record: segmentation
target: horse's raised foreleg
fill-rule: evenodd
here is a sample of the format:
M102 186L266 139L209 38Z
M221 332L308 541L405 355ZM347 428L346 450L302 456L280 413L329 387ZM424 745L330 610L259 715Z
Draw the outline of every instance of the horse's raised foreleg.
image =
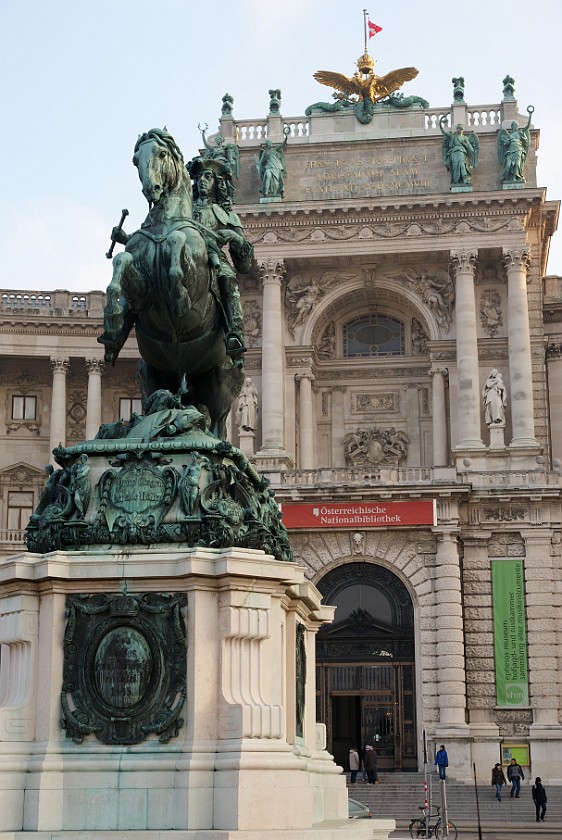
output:
M106 305L104 311L104 332L97 340L105 346L105 362L114 364L134 324L136 316L123 296L122 285L126 272L132 269L132 255L127 252L122 252L113 259L113 272L112 279L107 289L106 296Z
M186 250L186 235L180 230L175 230L167 236L166 243L168 247L170 263L169 272L169 277L171 285L170 292L170 301L174 314L180 317L188 313L192 307L192 303L187 286L190 279L195 273L195 267L192 259Z

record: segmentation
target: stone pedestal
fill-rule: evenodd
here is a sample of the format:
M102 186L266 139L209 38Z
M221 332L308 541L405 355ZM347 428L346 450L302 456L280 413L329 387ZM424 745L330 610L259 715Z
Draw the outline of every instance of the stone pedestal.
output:
M490 439L490 449L493 450L505 449L505 424L489 425Z
M255 432L252 430L247 430L242 428L239 432L239 446L241 451L248 457L253 457L255 453Z
M345 777L325 749L322 730L315 722L315 631L334 614L295 563L277 561L260 550L130 546L120 549L104 549L18 555L1 565L0 631L3 694L0 709L0 837L27 831L44 840L54 832L70 838L103 831L105 840L122 840L122 832L174 831L174 838L335 838L349 830L354 837L388 837L393 821L354 827L348 822ZM167 691L164 709L147 712L157 673ZM163 625L169 612L169 642L159 648L157 620ZM120 718L129 709L140 718L130 730ZM125 650L126 670L115 655L115 644ZM168 663L173 650L174 672Z

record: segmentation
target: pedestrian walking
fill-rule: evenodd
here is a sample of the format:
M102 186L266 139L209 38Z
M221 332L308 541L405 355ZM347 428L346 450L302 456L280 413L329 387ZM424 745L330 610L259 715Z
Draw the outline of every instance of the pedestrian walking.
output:
M492 771L492 784L496 789L496 799L501 802L501 790L503 785L507 785L507 783L503 769L500 763L496 763Z
M360 765L360 760L358 751L356 748L352 747L349 752L349 766L351 775L350 780L351 784L355 783L357 775Z
M536 777L535 782L532 788L532 797L535 805L536 813L536 822L544 821L545 817L547 800L546 792L540 777Z
M377 752L375 748L373 748L373 774L374 782L375 784L379 784L378 773L378 757Z
M446 769L448 766L448 755L445 748L445 745L441 744L440 748L435 757L434 765L438 767L439 777L442 781L446 779Z
M520 786L521 782L525 777L521 767L513 757L507 771L507 777L512 786L510 793L510 798L520 798Z
M373 747L368 743L365 747L363 762L366 770L369 783L374 784L375 782L375 752Z

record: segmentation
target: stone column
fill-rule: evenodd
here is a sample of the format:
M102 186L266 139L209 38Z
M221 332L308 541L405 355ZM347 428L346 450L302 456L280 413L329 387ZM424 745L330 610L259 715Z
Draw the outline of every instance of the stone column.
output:
M344 438L344 397L346 390L345 386L332 386L331 416L331 467L336 468L345 466L345 455L343 442Z
M101 380L104 367L103 361L99 359L95 358L85 360L88 377L87 406L86 427L85 436L87 440L93 439L97 433L102 421L101 412Z
M262 368L262 401L261 405L262 437L262 445L259 454L270 457L287 457L284 438L284 339L283 330L284 324L282 298L282 282L286 272L283 261L267 260L259 265L263 286Z
M465 720L466 688L463 617L462 613L460 567L456 536L450 529L436 531L438 541L435 572L435 585L436 601L435 605L437 672L437 699L439 710L439 724L436 731L439 738L452 737L456 733L465 734L467 728Z
M466 251L450 253L456 277L456 301L455 305L458 394L458 439L455 444L455 449L483 449L484 445L481 436L481 406L478 357L477 332L477 323L474 286L474 273L477 254Z
M518 249L503 249L503 260L508 279L508 344L510 389L509 393L512 427L512 436L511 447L539 446L534 433L531 345L527 291L527 270L530 262L529 247Z
M51 358L51 365L53 373L50 427L50 452L60 444L66 445L66 377L69 367L69 358L57 359Z
M448 456L447 433L447 422L445 388L445 380L448 376L448 369L433 366L428 373L432 376L432 429L433 451L433 466L447 466L449 461Z
M312 383L315 377L310 373L296 375L296 379L299 383L300 426L299 429L299 465L301 469L314 469L315 465L314 452L313 402L312 399Z

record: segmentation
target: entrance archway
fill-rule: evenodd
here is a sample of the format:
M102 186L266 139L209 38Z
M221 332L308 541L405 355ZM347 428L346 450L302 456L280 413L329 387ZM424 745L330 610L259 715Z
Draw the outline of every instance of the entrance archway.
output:
M317 639L317 719L327 725L328 748L338 764L347 767L350 746L363 748L366 743L373 743L377 750L380 771L417 770L417 744L415 718L415 660L413 604L407 589L397 576L384 567L365 562L345 564L328 573L316 584L323 595L324 603L337 606L334 623L320 628Z

